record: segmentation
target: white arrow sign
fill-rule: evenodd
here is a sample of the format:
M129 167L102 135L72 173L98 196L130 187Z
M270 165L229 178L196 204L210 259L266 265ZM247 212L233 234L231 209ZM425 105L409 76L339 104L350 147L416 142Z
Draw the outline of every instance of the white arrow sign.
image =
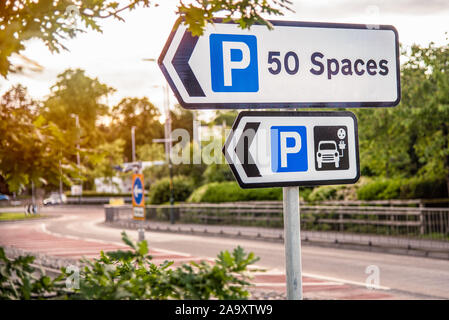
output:
M142 188L141 189L138 185L134 185L133 194L134 192L134 197L136 198L140 197L138 196L141 195L143 191Z
M217 21L213 24L208 24L203 35L199 37L193 37L181 23L172 32L159 59L159 64L165 76L183 108L197 109L202 108L274 108L311 106L330 107L384 107L397 105L400 100L399 49L397 32L394 27L381 25L377 28L367 25L278 21L271 21L275 29L269 30L266 26L258 25L252 26L250 31L241 29L235 24Z
M355 115L349 112L304 112L289 111L285 112L241 112L237 118L223 148L225 156L240 186L244 188L259 187L290 186L354 183L359 179L359 163L357 121Z

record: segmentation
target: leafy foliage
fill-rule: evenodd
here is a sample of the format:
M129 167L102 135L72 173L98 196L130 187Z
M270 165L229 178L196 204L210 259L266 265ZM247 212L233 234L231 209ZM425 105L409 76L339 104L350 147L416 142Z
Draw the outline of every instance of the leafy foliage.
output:
M282 200L282 189L280 188L247 189L241 189L236 182L216 182L212 183L206 184L195 190L191 195L187 201L197 203L201 202L212 203L232 202L243 201L272 200Z
M30 265L36 260L33 256L20 256L13 260L7 259L4 249L0 247L0 300L11 300L34 299L42 299L48 296L53 296L57 292L61 292L63 290L60 277L53 279L46 275L43 270L40 270L40 274L38 277L36 274L38 270Z
M94 145L96 141L102 138L96 127L99 117L108 115L110 109L103 101L116 90L101 82L96 78L90 78L83 69L68 69L57 76L57 81L51 88L51 93L44 103L44 108L42 114L45 118L58 124L59 127L67 133L69 139L74 142L79 138L81 141L81 147L90 147ZM80 133L75 125L75 114L79 117Z
M89 176L93 179L97 177L105 178L105 182L112 183L112 178L116 176L117 172L113 167L121 164L123 160L123 151L125 143L124 139L118 139L110 143L106 143L99 145L96 149L95 155L90 157L90 160L93 168L88 172ZM83 194L84 197L84 191Z
M401 199L441 198L447 196L447 186L444 178L436 178L414 177L412 178L392 178L388 179L382 178L376 179L360 186L357 191L357 198L360 200L378 200Z
M157 161L164 160L165 158L165 154L163 145L161 144L151 143L153 144L146 144L138 146L137 145L136 155L137 153L137 158L142 161Z
M5 77L10 72L14 72L21 71L11 64L10 58L13 53L18 53L24 49L24 41L35 38L42 40L51 52L59 52L67 49L62 42L68 38L73 38L78 34L85 31L80 27L88 28L101 33L101 29L98 20L110 17L123 21L123 18L119 15L121 11L134 9L138 6L148 7L150 4L150 0L129 0L120 7L118 2L106 0L85 0L81 1L61 0L54 1L44 0L11 0L11 1L0 1L0 24L5 27L0 29L0 74ZM72 12L68 6L73 6L74 4L80 13L74 18L79 20L80 26L74 24L71 16Z
M33 256L19 257L13 261L6 257L3 248L0 248L0 299L43 299L47 297L74 299L111 299L115 300L124 299L128 300L143 299L243 299L250 297L247 289L250 285L251 274L255 269L248 270L248 266L260 260L252 253L247 254L240 246L234 249L232 253L225 251L220 252L213 264L203 261L198 263L193 262L174 268L172 261L166 261L160 265L152 264L147 242L143 241L135 243L128 237L126 233L122 231L122 240L131 249L104 253L102 251L100 258L92 260L83 259L84 267L80 270L79 279L79 288L66 289L64 280L72 274L70 270L62 268L62 274L53 280L41 272L41 276L37 277L33 274L37 271L29 265L35 260Z
M246 298L250 295L246 289L250 284L248 281L250 277L247 267L259 260L252 253L246 254L241 247L237 247L231 254L227 251L220 252L213 265L203 261L199 263L192 262L172 269L173 262L167 261L159 265L152 264L146 240L134 244L123 231L121 240L132 249L127 251L118 251L106 253L101 252L101 258L93 261L85 260L86 266L80 274L80 287L71 298L76 299L208 299L212 298L225 299L241 299Z
M408 58L401 68L402 101L398 107L390 109L363 109L356 112L359 120L361 160L362 174L384 177L388 178L397 177L409 178L415 176L431 179L444 178L449 186L449 55L449 45L438 47L432 43L425 47L415 45L402 53Z
M10 57L14 54L19 54L25 47L23 42L35 38L42 40L51 52L59 52L67 49L62 42L68 38L72 38L90 28L92 31L103 32L99 20L113 18L121 21L125 21L120 14L127 10L133 10L139 7L159 6L155 1L145 0L128 0L124 1L102 0L58 0L54 1L46 0L13 0L9 1L0 1L0 22L3 28L0 29L0 74L5 78L9 72L21 72L20 67L12 65ZM270 27L269 23L261 15L268 14L282 15L281 9L289 9L290 0L272 0L271 4L266 0L247 0L237 1L215 0L197 0L195 4L186 5L180 0L177 13L185 22L189 26L189 30L195 35L201 35L207 22L211 22L215 14L224 13L227 21L233 19L243 28L248 28L255 23L261 23Z
M231 127L233 124L238 114L238 111L234 110L229 111L217 110L216 109L215 116L215 117L212 122L215 125L222 125L224 122L227 127Z
M249 29L253 24L257 23L265 25L269 28L272 28L271 23L262 17L263 14L282 15L282 9L291 10L290 5L293 3L289 0L248 0L234 1L212 0L196 0L195 2L185 5L181 0L177 13L188 27L188 28L195 37L203 34L205 26L209 23L213 23L213 20L218 13L224 15L224 22L233 21L239 24L242 29Z
M38 113L40 106L28 96L27 90L20 85L11 88L0 99L0 175L5 179L10 191L22 191L32 180L37 186L51 182L56 183L61 175L63 181L70 182L70 177L76 175L74 162L72 158L76 151L61 129L52 122L47 120ZM61 169L58 165L61 160Z
M203 175L205 183L217 182L230 181L234 181L234 177L228 165L226 164L212 164L208 166Z
M170 182L169 178L163 178L150 186L149 199L150 204L158 204L167 203L170 199ZM174 201L179 202L185 201L189 197L193 190L193 182L190 178L183 176L174 176L173 179L174 197Z
M143 98L124 98L112 109L113 121L109 134L112 139L121 138L125 140L124 154L127 161L132 161L132 149L131 128L135 126L135 141L136 145L144 145L148 143L151 143L153 138L162 138L164 134L163 126L158 120L160 114L158 109L145 97Z

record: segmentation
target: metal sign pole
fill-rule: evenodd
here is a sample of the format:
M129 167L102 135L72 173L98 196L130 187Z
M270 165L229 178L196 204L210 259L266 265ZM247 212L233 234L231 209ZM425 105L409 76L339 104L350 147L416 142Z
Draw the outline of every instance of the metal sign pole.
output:
M140 221L139 225L138 234L138 241L140 242L145 240L145 231L144 227L145 223L145 207L143 207L143 216L144 218ZM138 172L140 174L142 174L142 165L140 164ZM142 195L144 198L144 192L145 188L143 184L142 189ZM141 200L144 201L144 200L145 199Z
M301 253L300 222L299 193L299 187L283 187L283 202L284 224L284 238L286 262L286 273L287 295L288 300L303 300L302 285L302 276Z
M137 230L139 242L145 240L145 207L143 207L143 218L139 223L139 230ZM142 190L143 194L142 196L145 198L145 186L146 185L142 186L143 192ZM138 172L140 174L142 174L142 168L140 168ZM146 200L141 200L144 201Z

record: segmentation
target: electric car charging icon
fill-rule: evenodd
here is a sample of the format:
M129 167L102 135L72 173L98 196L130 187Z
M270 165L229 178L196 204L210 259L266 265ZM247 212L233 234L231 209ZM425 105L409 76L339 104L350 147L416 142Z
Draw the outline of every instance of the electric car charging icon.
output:
M334 163L335 167L339 169L340 156L339 152L337 148L337 145L335 141L320 141L318 147L317 158L318 168L322 168L322 164L325 163Z
M319 141L316 155L316 159L319 170L323 167L323 163L333 163L336 169L340 167L340 161L343 161L344 153L345 148L346 150L346 144L344 139L346 138L346 130L343 128L339 128L337 132L337 136L340 140L337 146L337 141L331 140L326 140L332 137L328 136L323 140Z

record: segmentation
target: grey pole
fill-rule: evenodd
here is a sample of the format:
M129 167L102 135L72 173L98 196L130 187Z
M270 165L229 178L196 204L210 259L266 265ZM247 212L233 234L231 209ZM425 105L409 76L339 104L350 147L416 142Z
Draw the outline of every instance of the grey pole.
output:
M76 113L75 115L75 120L77 131L77 147L76 145L77 151L77 162L78 172L80 176L80 152L79 154L80 146L80 130L79 117Z
M140 242L145 240L145 231L144 227L145 223L145 206L143 209L144 215L144 219L139 221L138 232L138 241ZM142 166L140 160L139 163L136 173L141 174L142 174ZM145 187L144 185L142 186L143 190L143 198L145 195Z
M132 147L132 162L134 163L136 161L135 150L135 126L132 126L131 131Z
M166 144L167 148L167 157L169 169L169 178L170 182L169 186L170 190L170 196L169 200L170 204L170 223L173 224L175 223L174 208L174 196L173 173L173 166L171 160L172 136L171 131L172 133L172 128L170 108L169 91L168 84L165 84L163 88L164 88L165 100L166 124L166 139L168 139ZM168 137L167 135L168 132Z
M299 193L299 187L283 187L283 202L284 224L284 237L286 264L286 273L287 295L288 300L303 300L302 285L302 276L301 253L300 222Z
M60 169L59 176L59 192L61 203L62 203L63 186L62 185L62 171L61 160L59 160L59 171Z
M36 211L35 209L36 205L35 194L35 189L34 182L32 179L31 183L32 197L32 212L33 214L37 213L34 211Z
M71 114L72 118L74 115L77 132L77 143L76 147L77 151L77 161L78 175L81 176L80 159L80 131L79 116L76 114ZM81 201L81 195L78 195L78 202L80 205ZM81 185L81 180L82 179L78 178L78 181Z

